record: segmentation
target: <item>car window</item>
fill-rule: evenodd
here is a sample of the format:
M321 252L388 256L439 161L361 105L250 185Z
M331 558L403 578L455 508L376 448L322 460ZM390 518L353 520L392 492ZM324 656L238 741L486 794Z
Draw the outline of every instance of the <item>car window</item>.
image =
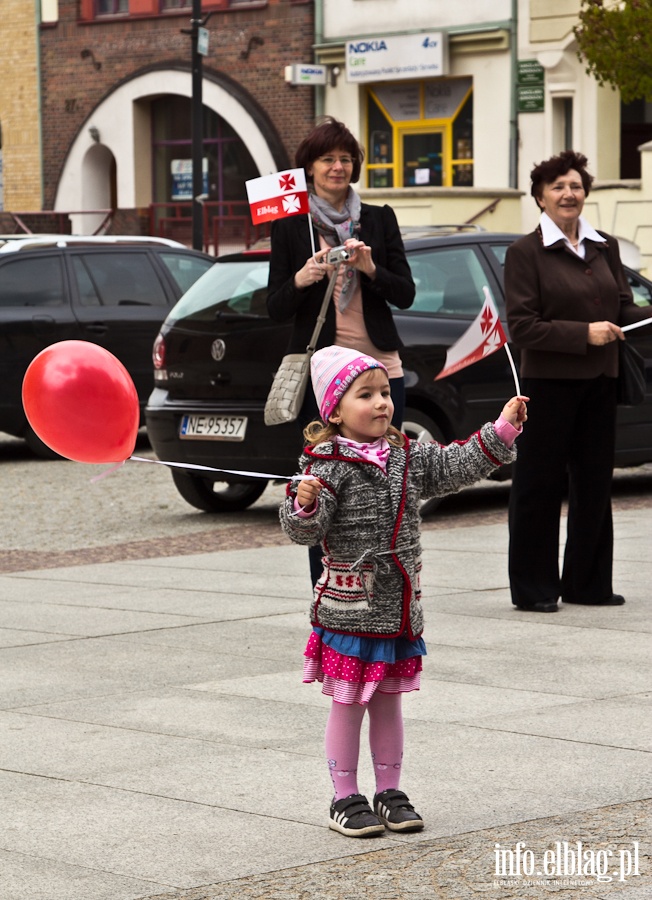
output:
M643 307L652 305L652 283L635 274L630 270L626 270L626 275L633 294L634 302L639 306Z
M416 287L415 303L405 312L432 313L445 316L476 316L481 309L484 301L483 286L488 284L488 278L473 248L454 247L414 252L409 255L409 261Z
M59 254L43 257L8 260L0 269L0 307L57 307L65 304L61 262Z
M161 261L165 264L173 278L179 287L183 294L214 264L210 261L205 259L172 252L159 253Z
M162 286L147 253L84 253L72 255L73 267L77 281L81 306L167 306L167 300Z
M488 244L490 250L491 250L501 266L504 267L505 263L505 259L509 244Z
M192 286L173 308L169 316L169 320L191 317L198 320L213 320L216 314L220 312L267 317L266 301L269 270L269 261L247 260L246 261L216 262L203 277Z

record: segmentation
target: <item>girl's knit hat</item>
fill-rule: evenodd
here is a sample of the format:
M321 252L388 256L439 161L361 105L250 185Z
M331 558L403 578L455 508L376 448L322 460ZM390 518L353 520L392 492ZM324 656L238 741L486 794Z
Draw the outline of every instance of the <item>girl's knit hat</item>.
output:
M326 423L346 391L360 374L370 369L379 368L387 372L386 367L376 359L368 355L361 354L356 350L334 345L326 347L315 352L311 359L311 376L314 393L322 420Z

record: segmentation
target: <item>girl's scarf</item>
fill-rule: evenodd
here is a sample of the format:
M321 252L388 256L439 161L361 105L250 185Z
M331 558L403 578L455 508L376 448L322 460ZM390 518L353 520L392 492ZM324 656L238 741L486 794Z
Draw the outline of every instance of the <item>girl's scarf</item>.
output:
M382 437L373 441L361 443L338 435L335 441L341 445L345 445L363 459L379 466L386 475L387 469L387 463L390 452L390 445L386 438Z
M346 239L358 236L360 229L361 200L353 188L349 187L347 197L341 213L332 207L327 201L311 191L309 198L311 218L314 227L330 247L342 245ZM338 309L342 312L346 309L359 284L359 271L349 266L344 266L341 287L337 301Z

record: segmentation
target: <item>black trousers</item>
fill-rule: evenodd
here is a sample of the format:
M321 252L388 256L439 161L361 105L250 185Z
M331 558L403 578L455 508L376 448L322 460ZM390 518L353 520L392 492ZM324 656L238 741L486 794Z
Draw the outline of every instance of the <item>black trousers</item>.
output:
M394 406L394 412L392 423L396 428L401 429L405 404L405 392L404 377L389 380L392 399ZM300 422L303 428L312 421L319 418L316 400L310 384L299 416ZM323 570L321 559L322 553L320 545L314 545L309 548L310 577L313 587L317 582Z
M517 443L518 455L515 465L509 504L509 572L512 601L516 605L531 606L536 602L560 598L570 601L599 601L612 595L613 541L611 494L615 446L616 379L601 376L593 380L523 379L522 392L530 398L527 421ZM568 488L568 523L561 578L559 571L560 515L567 484Z

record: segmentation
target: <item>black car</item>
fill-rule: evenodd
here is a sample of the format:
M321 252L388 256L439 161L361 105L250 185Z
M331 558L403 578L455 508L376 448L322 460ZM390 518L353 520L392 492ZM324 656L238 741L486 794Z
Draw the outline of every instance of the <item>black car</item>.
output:
M0 431L25 438L34 451L45 456L53 455L33 432L26 420L21 401L22 382L29 363L46 346L65 340L87 340L101 345L121 360L133 378L143 408L152 389L151 348L163 318L189 287L215 263L214 257L188 249L183 244L163 239L113 236L91 237L53 236L0 236L0 382L3 386L0 402Z
M247 252L221 257L214 268L186 293L169 315L154 345L155 387L145 411L149 439L160 460L284 476L294 474L303 442L298 424L265 427L262 413L273 375L286 348L291 326L270 321L266 309L269 252ZM444 364L447 349L461 336L479 312L484 301L483 286L487 285L504 317L503 266L507 248L519 235L463 232L420 237L406 236L405 247L416 285L416 297L412 308L393 312L404 346L401 352L406 382L405 431L414 438L445 442L465 438L485 422L495 418L506 400L514 394L514 382L504 349L445 379L433 380ZM192 505L207 512L245 509L263 493L267 481L247 479L237 475L170 469L180 494ZM628 466L652 461L652 395L641 406L618 409L617 466ZM648 307L652 302L652 283L631 270L626 270L638 304ZM652 339L633 332L630 338L652 367Z

